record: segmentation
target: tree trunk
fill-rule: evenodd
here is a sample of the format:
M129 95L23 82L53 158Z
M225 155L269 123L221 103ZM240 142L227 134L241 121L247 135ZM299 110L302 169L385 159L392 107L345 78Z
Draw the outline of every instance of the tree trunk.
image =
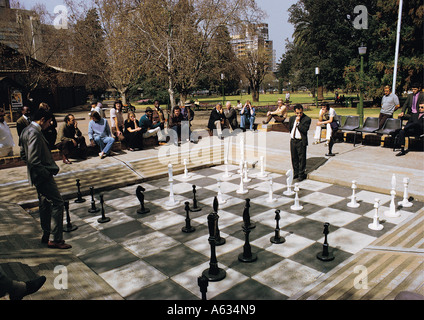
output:
M127 94L128 88L123 88L125 89L120 89L118 90L120 94L121 98L122 105L126 105L127 103Z
M167 61L168 81L168 85L169 83L168 91L170 99L171 110L175 107L176 103L175 102L174 85L172 77L172 60L171 47L169 41L171 40L168 40L167 45Z
M259 102L259 88L257 88L253 87L252 89L251 87L252 97L252 102Z

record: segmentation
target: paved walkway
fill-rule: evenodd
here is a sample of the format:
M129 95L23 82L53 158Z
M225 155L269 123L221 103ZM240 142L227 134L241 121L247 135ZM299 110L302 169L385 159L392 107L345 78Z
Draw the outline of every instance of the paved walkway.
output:
M22 278L29 277L35 273L50 270L66 257L78 277L70 281L73 287L59 293L53 288L54 278L52 274L40 299L116 299L120 298L102 279L98 277L76 257L69 253L53 251L46 252L39 244L40 231L33 218L25 212L37 205L37 197L34 189L28 185L25 166L0 170L0 216L0 267L14 269ZM70 199L76 196L76 177L80 177L83 195L89 193L88 187L92 186L98 191L134 184L168 174L168 164L173 163L175 173L184 171L183 161L187 158L189 170L223 163L225 159L237 165L240 158L241 135L223 141L205 136L198 144L184 144L180 147L165 146L134 152L122 151L114 156L100 160L97 156L68 166L59 161L60 172L56 178L60 190L64 197ZM409 177L409 196L424 202L424 154L420 152L411 152L403 157L395 157L395 153L390 148L360 145L354 146L350 143L337 143L332 150L337 154L332 159L324 156L327 150L324 144L308 146L308 179L344 186L351 186L353 180L357 181L358 188L390 195L392 175L396 177L396 195L401 198L404 192L403 179ZM250 166L259 165L260 157L264 156L267 171L286 173L291 167L288 133L274 132L249 132L244 135L246 157ZM80 127L85 134L88 124L86 111L73 113L80 119ZM310 142L315 128L315 120L309 133ZM371 294L366 299L374 299ZM419 255L422 259L423 254L420 250ZM37 300L37 294L32 297Z

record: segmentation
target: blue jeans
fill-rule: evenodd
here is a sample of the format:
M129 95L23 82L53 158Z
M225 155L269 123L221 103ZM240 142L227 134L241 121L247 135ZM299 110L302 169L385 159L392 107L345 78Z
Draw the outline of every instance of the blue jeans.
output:
M248 125L250 126L250 130L253 130L254 128L255 116L253 116L241 115L241 119L240 126L243 130L244 129L246 128L246 125Z
M100 146L100 151L106 153L104 154L109 155L113 144L115 141L116 140L112 137L103 137L98 136L94 137L94 139L95 143Z

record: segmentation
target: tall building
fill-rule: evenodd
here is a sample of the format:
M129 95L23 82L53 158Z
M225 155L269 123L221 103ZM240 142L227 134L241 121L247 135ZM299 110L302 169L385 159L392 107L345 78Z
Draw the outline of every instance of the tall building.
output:
M11 9L9 0L0 0L0 42L24 54L39 60L43 61L42 30L42 26L34 11L19 9Z
M240 32L231 36L231 44L234 52L238 58L246 56L248 52L256 51L263 47L269 54L269 68L271 71L275 71L275 52L273 48L273 41L269 39L268 24L264 23L259 24L252 24L244 26Z

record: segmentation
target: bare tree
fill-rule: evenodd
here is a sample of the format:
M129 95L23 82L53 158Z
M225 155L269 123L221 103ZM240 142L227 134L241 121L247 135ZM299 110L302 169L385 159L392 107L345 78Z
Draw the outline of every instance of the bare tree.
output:
M222 25L236 27L241 20L247 17L253 19L254 15L259 13L254 0L110 0L126 19L141 50L147 50L151 67L158 73L166 76L168 83L168 89L171 107L176 106L176 91L180 91L182 101L196 85L208 61L208 49L217 31Z

